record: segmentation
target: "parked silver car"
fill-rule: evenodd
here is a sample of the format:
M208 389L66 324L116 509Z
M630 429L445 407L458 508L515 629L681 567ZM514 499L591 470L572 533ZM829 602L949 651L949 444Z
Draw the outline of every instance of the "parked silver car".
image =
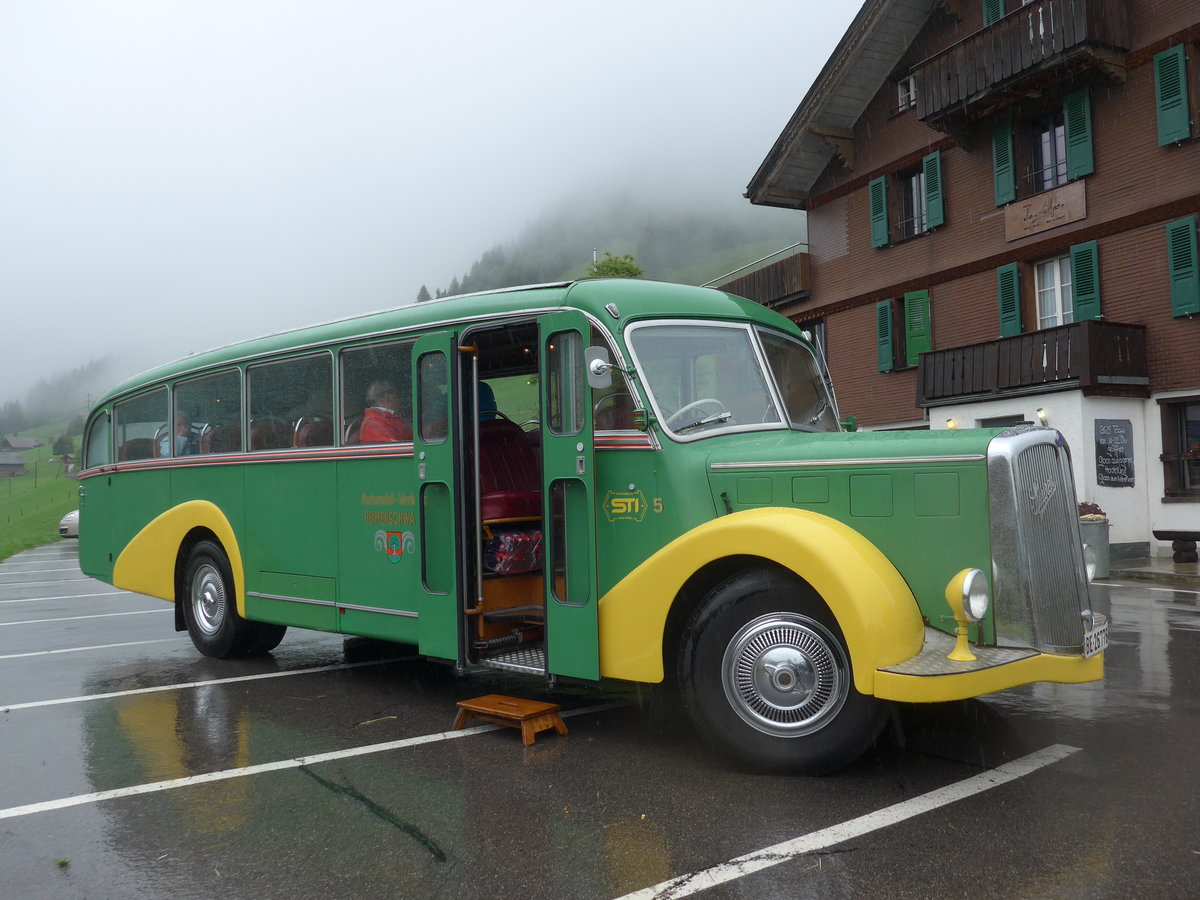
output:
M59 526L59 531L60 537L67 538L78 538L78 528L79 510L73 510L65 515L60 521Z

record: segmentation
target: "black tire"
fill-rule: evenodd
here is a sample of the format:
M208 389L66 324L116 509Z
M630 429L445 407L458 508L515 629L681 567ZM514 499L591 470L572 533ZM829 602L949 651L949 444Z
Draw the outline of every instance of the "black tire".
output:
M845 641L834 617L811 589L787 573L765 568L739 573L714 588L701 603L683 631L678 661L679 684L686 708L696 728L710 742L756 769L812 775L828 774L853 762L874 742L885 721L884 703L856 691Z
M236 596L231 569L223 549L216 543L205 540L197 543L192 549L188 558L180 601L184 603L184 615L188 633L195 647L205 656L223 659L244 656L257 651L255 645L260 635L261 623L250 622L239 616L236 607Z
M255 637L248 642L245 648L246 655L259 655L268 653L276 648L284 638L288 626L261 622L248 623L256 627L257 633Z

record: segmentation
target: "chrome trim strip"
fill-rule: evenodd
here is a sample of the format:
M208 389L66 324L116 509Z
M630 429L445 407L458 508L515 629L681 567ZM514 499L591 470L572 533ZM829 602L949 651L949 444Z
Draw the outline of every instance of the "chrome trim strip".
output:
M332 607L339 606L335 602L290 596L247 591L244 595L254 598L298 603L310 605Z
M354 604L337 603L336 606L342 610L349 610L376 613L387 615L409 618L419 618L419 614L415 611L399 610L394 610Z
M808 460L792 460L744 462L729 462L711 463L710 468L714 470L727 469L798 468L810 467L843 466L928 464L943 464L979 462L986 458L984 454L965 454L952 456L877 457L830 459Z

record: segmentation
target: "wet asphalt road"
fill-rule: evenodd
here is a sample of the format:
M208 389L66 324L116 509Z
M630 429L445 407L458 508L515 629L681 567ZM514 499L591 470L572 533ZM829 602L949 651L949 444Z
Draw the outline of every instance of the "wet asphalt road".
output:
M746 774L704 747L665 695L618 685L544 692L541 685L488 673L466 677L374 643L292 630L272 657L232 663L203 659L173 627L169 605L87 579L79 572L74 541L14 556L0 566L0 898L317 898L321 897L616 898L635 892L664 897L1198 897L1200 887L1200 591L1128 582L1095 585L1097 605L1111 604L1113 626L1104 684L1034 686L964 703L900 709L879 747L851 769L821 780ZM567 712L568 736L546 732L524 749L515 731L487 726L448 734L458 700L494 692L556 700Z

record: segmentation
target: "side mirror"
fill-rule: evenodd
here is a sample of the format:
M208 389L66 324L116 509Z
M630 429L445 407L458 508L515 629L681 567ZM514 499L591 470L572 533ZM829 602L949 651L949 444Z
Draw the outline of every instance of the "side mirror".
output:
M594 389L608 389L612 383L611 371L613 367L610 360L607 348L602 346L592 346L585 349L585 358L587 370L588 383Z

